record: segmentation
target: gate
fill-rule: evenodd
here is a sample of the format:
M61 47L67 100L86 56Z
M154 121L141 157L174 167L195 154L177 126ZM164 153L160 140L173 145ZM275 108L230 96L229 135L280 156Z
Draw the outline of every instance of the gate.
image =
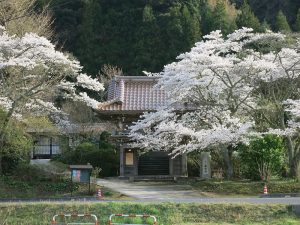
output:
M149 218L153 220L152 225L157 225L157 220L155 216L143 214L144 215L128 214L114 214L110 215L108 224L111 225L149 225L149 223L141 223L143 224L139 223L138 224L136 223L116 223L112 221L113 219L113 217L119 217L128 218L132 218L136 217L143 218L145 220Z
M138 175L168 175L170 174L169 169L169 163L170 159L169 155L165 152L147 152L139 157L138 166Z
M98 219L96 215L92 214L56 214L53 218L51 224L60 225L99 225ZM76 221L72 222L71 220L77 220L77 223ZM69 222L66 220L70 220ZM87 220L89 221L84 221Z

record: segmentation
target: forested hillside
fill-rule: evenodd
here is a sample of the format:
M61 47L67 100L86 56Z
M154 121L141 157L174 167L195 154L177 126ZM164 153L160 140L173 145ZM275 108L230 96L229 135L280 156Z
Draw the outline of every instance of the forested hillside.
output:
M252 9L254 13L259 19L261 21L267 21L273 27L274 27L276 23L276 16L281 9L283 13L284 13L291 27L293 27L296 21L296 17L298 10L300 7L300 1L298 0L248 0L248 2ZM232 3L236 3L236 6L239 7L241 6L244 0L231 0Z
M39 3L44 5L49 3L55 19L54 25L57 41L62 48L73 53L81 62L87 72L95 75L105 63L121 67L126 75L141 75L143 71L159 72L165 64L172 62L178 54L189 50L204 35L213 30L221 29L224 34L229 33L238 27L249 26L258 31L262 31L266 28L270 28L276 31L300 30L300 12L297 23L296 17L300 4L300 0L250 0L246 2L239 0L121 0L39 0Z

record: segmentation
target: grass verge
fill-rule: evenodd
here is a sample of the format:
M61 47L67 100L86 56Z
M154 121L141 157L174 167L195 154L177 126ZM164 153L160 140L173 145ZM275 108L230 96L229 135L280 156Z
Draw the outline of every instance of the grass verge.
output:
M264 182L242 181L221 181L211 180L209 181L197 181L189 183L197 190L203 192L208 192L220 195L241 195L256 196L263 193ZM300 182L293 180L276 180L268 182L268 189L269 193L300 193Z
M293 215L290 207L283 205L262 205L240 204L209 204L187 203L163 203L159 204L145 203L105 202L99 203L81 203L75 202L71 203L10 203L0 204L0 225L49 225L54 214L65 213L92 213L97 215L100 220L100 224L107 224L110 213L126 213L133 214L142 213L151 214L157 216L160 225L190 225L207 224L211 225L220 224L276 224L274 225L285 224L296 225L300 224L300 219ZM133 221L138 223L141 221Z
M16 177L0 176L0 198L6 199L15 198L43 198L66 197L71 197L71 185L70 181L62 180L53 181L45 180L38 180L26 181L20 180ZM108 188L92 184L91 185L91 193L88 193L88 184L73 183L73 189L72 196L74 197L78 196L85 197L92 196L96 196L96 191L99 187L102 191L104 201L105 200L131 200L134 198L131 198L118 192L112 190Z

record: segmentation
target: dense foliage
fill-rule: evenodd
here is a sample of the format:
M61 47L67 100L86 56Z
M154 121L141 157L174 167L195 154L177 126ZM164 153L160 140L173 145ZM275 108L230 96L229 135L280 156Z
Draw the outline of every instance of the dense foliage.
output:
M276 16L281 9L284 14L285 14L290 25L290 26L294 24L296 19L296 15L298 10L300 7L300 1L296 0L283 0L285 1L279 0L248 0L249 5L251 6L252 10L256 16L257 16L260 21L265 21L269 23L273 29L275 28ZM236 3L237 7L239 7L245 1L243 0L230 0L231 2Z
M237 27L247 26L253 28L257 31L261 31L267 27L278 31L276 17L280 9L285 16L291 28L298 30L298 24L296 19L297 11L300 7L300 2L296 0L281 1L277 0L270 1L266 0L184 0L161 0L157 1L149 0L88 0L84 1L80 0L38 0L43 5L49 3L55 19L54 24L55 31L58 42L64 49L73 53L81 62L87 72L96 75L103 64L109 64L119 66L128 75L141 75L142 71L160 72L165 64L172 62L179 53L189 51L195 42L199 41L203 35L220 28L226 34L230 33Z
M61 161L67 164L85 164L90 163L94 167L101 168L100 176L105 177L118 175L119 163L119 157L118 153L112 144L108 143L107 137L108 137L107 133L103 132L100 136L100 140L98 143L94 141L93 142L86 140L79 144L75 149L71 149L63 152L61 156L58 156L57 160Z
M29 151L31 148L32 144L32 140L30 136L24 131L24 126L23 128L21 124L16 121L12 121L9 125L5 131L4 141L2 146L1 147L1 153L3 165L2 164L3 173L9 173L14 169L17 167L20 162L28 161ZM4 111L0 109L0 124L2 124L5 118L7 113Z
M251 142L249 146L245 146L242 148L240 148L239 155L241 157L241 161L242 171L247 178L258 180L259 179L264 180L268 180L273 175L280 175L283 170L284 158L284 144L283 139L272 135L268 135L263 138L258 139Z
M37 164L19 163L10 173L5 176L0 176L0 198L30 198L39 197L43 198L50 197L69 196L72 189L74 195L87 195L87 185L76 183L71 184L70 176L69 174L67 165L60 164L55 162L56 163L43 164Z

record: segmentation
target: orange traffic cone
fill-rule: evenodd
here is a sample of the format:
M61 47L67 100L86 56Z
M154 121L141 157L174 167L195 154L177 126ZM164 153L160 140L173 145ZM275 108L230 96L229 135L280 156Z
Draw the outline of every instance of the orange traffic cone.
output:
M101 200L103 196L102 193L101 189L98 189L97 192L97 196L99 200Z
M263 192L264 194L268 194L268 189L266 183L264 186Z

